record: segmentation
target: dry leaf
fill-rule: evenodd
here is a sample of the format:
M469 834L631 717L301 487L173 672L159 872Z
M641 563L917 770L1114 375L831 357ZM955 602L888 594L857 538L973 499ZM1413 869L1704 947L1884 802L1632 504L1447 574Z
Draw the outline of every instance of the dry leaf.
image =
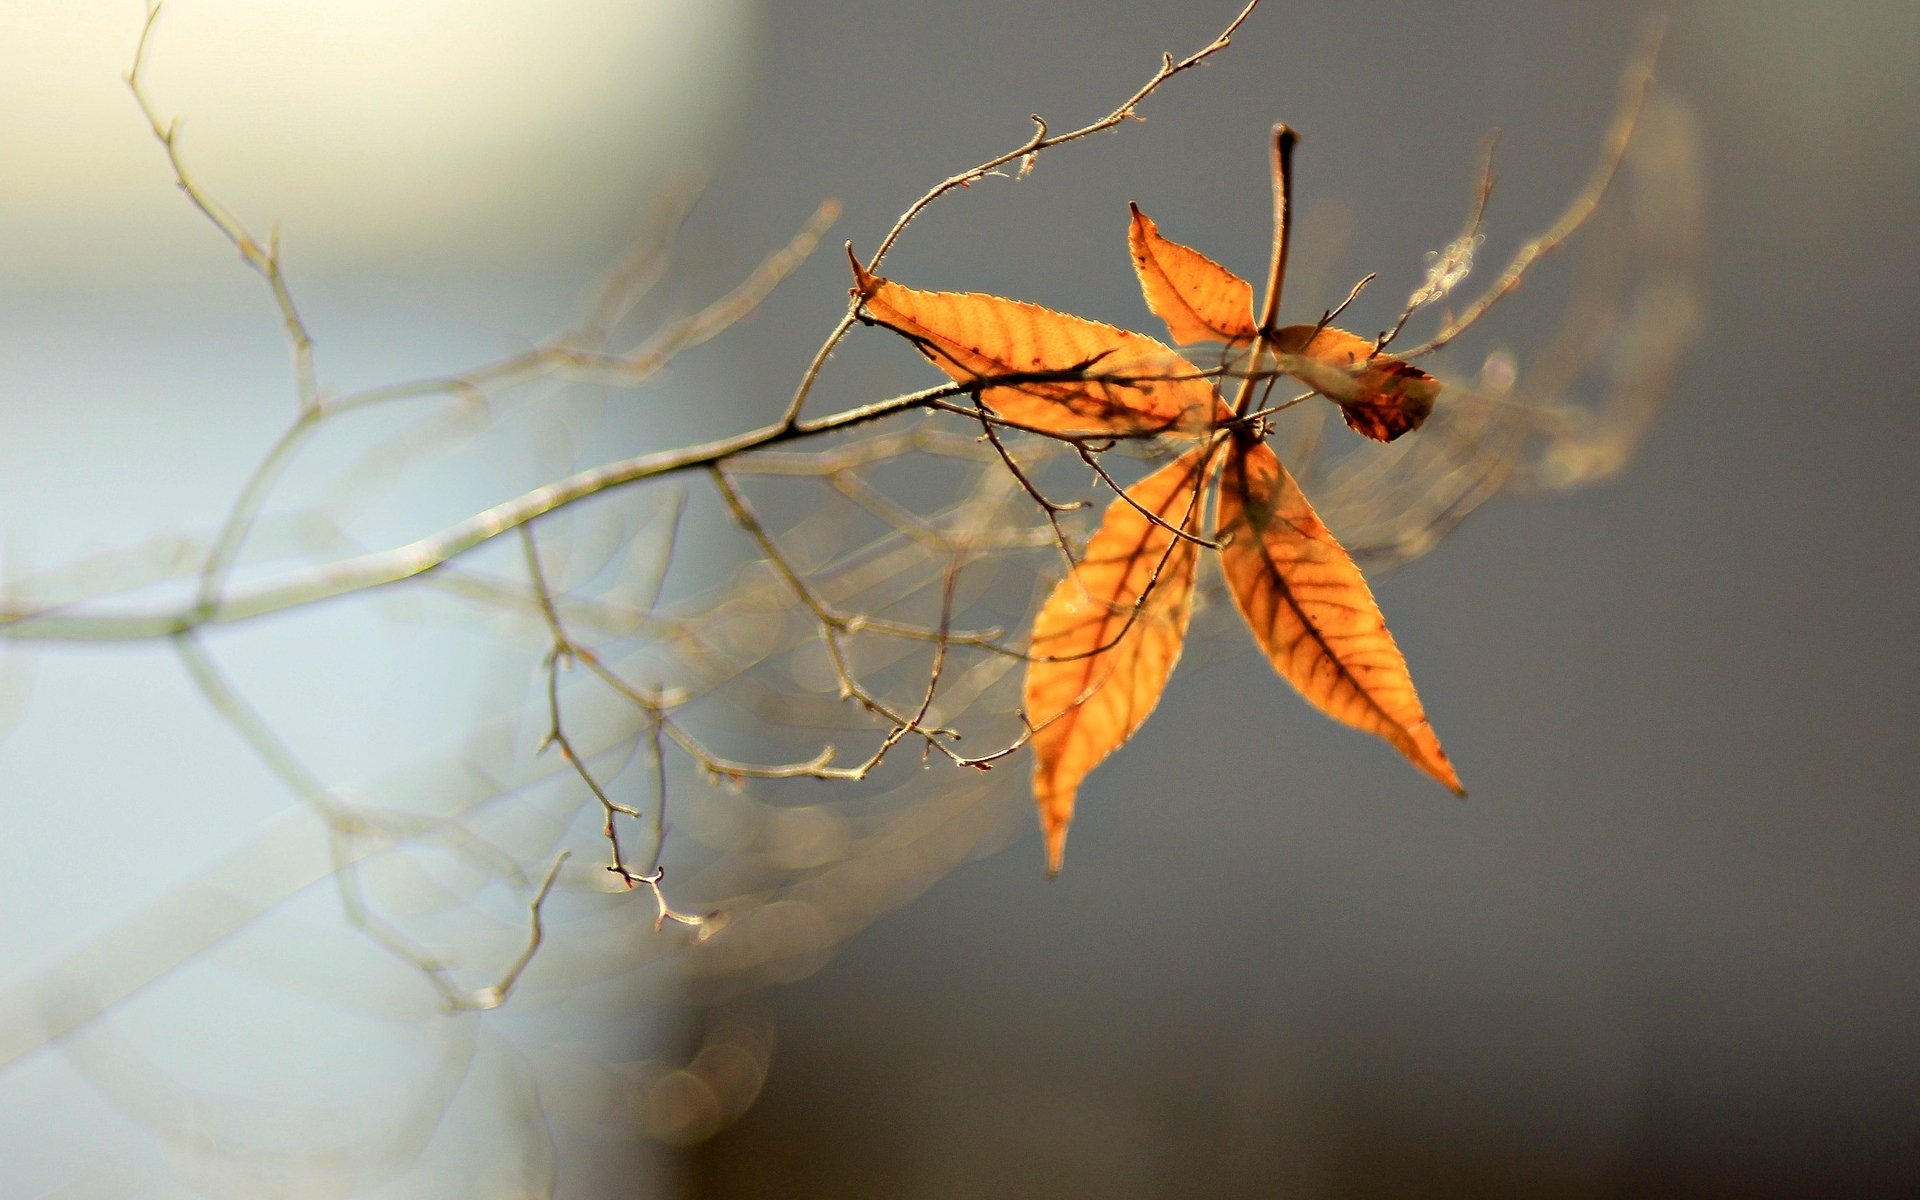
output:
M1191 609L1199 545L1172 532L1174 527L1193 534L1202 525L1202 489L1216 451L1210 446L1196 448L1142 480L1111 504L1075 572L1055 586L1036 619L1025 686L1025 713L1037 728L1031 740L1035 753L1034 792L1046 838L1049 873L1059 871L1078 787L1085 775L1128 739L1155 707L1181 651Z
M1050 434L1198 434L1209 430L1227 414L1211 382L1184 358L1157 340L1027 303L979 293L933 292L911 289L869 273L856 259L853 264L862 317L902 334L941 371L964 385L1012 376L1020 381L982 386L979 398L996 413L1019 426Z
M1406 666L1360 570L1319 519L1293 479L1267 444L1248 441L1228 457L1218 504L1217 533L1226 543L1220 561L1236 604L1277 671L1307 699L1335 719L1385 738L1417 765L1459 795L1465 792L1423 711Z
M1277 353L1295 355L1332 369L1328 371L1296 370L1289 372L1339 405L1347 424L1358 433L1378 441L1390 441L1420 426L1430 414L1442 386L1431 376L1394 356L1374 353L1374 342L1338 328L1297 325L1278 329L1267 342Z
M1256 335L1251 284L1198 251L1160 236L1157 225L1134 205L1129 205L1132 216L1129 234L1130 251L1148 307L1165 322L1175 342L1183 344L1214 341L1235 344L1251 341Z

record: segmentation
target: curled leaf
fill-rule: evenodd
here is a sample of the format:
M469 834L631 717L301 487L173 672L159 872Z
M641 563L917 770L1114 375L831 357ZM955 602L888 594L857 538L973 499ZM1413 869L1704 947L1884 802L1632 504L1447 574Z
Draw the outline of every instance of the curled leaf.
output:
M862 318L901 333L938 368L962 384L980 384L980 400L1009 422L1040 432L1058 434L1196 434L1207 431L1227 415L1211 381L1175 351L1154 339L1031 304L979 293L917 291L868 273L856 259L853 264Z
M1275 351L1309 360L1301 368L1288 371L1339 405L1347 425L1363 436L1388 442L1421 425L1427 418L1442 387L1437 380L1398 357L1374 353L1374 342L1338 328L1295 325L1276 330L1270 343Z
M1037 729L1032 738L1035 755L1034 792L1047 845L1049 873L1059 871L1078 787L1088 773L1129 738L1155 707L1181 652L1191 610L1198 544L1172 531L1195 532L1202 523L1201 490L1211 470L1212 446L1195 448L1139 482L1111 504L1075 572L1055 586L1035 621L1025 685L1024 710Z
M1132 204L1128 245L1148 308L1164 321L1176 343L1225 342L1231 345L1250 341L1256 336L1251 284L1198 251L1160 236L1157 225Z
M1337 720L1384 738L1417 766L1460 795L1465 791L1424 713L1403 658L1358 567L1330 533L1272 450L1264 442L1248 442L1231 452L1222 478L1216 527L1225 545L1220 560L1234 601L1272 664L1307 700Z

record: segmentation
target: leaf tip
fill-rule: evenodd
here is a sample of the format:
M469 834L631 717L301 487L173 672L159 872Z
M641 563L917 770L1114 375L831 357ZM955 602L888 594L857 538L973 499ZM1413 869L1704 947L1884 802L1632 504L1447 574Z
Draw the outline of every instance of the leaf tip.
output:
M1051 814L1043 814L1044 831L1046 847L1046 864L1047 876L1049 880L1057 878L1063 866L1065 845L1070 821L1065 818L1056 818Z
M1440 745L1430 726L1423 723L1423 737L1416 734L1413 739L1413 753L1408 754L1415 763L1460 799L1467 798L1467 792L1448 756Z
M1034 792L1044 843L1048 879L1057 877L1063 864L1067 836L1074 812L1077 786L1061 787L1058 779L1041 765L1035 772Z
M1128 242L1130 255L1139 271L1147 264L1149 255L1147 241L1153 228L1153 222L1141 210L1136 202L1128 201L1129 217Z

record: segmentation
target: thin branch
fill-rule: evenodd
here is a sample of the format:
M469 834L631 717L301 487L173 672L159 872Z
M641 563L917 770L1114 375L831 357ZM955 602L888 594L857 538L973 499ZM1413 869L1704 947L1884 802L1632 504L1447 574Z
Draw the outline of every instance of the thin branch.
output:
M984 437L996 452L1010 475L1042 511L1067 570L1073 571L1076 565L1071 546L1058 519L1060 513L1074 511L1085 506L1086 501L1074 502L1063 505L1052 501L1043 493L1007 447L996 428L996 422L990 419L994 415L976 393L971 397L980 418Z
M733 290L695 314L666 327L639 350L629 354L612 354L559 342L543 351L544 365L572 376L592 381L630 383L654 374L680 353L703 344L743 321L815 251L822 236L841 215L839 201L827 200L818 207L798 234L767 258Z
M571 855L564 850L556 857L529 903L529 937L521 952L496 983L477 990L464 1000L460 1007L480 1011L495 1009L505 1002L536 955L544 940L543 908L556 883L561 868Z
M685 912L672 908L666 898L663 886L665 867L657 865L648 873L634 878L634 883L648 887L656 903L657 913L653 926L654 933L659 933L668 921L700 929L700 935L695 938L700 941L707 933L714 914L700 915Z
M153 136L163 146L177 185L204 217L234 246L244 261L268 284L291 345L299 407L303 411L313 408L319 400L313 356L313 341L299 313L282 269L277 230L262 245L229 210L202 188L189 171L179 148L179 119L162 117L145 88L144 72L146 57L162 8L156 0L150 1L131 67L124 78Z
M858 427L918 409L950 411L975 420L984 419L974 410L951 403L953 398L971 395L976 386L949 383L873 402L798 425L779 423L688 447L640 455L580 471L482 511L438 533L389 550L366 554L187 605L154 611L112 614L72 614L66 605L0 613L0 637L40 641L164 639L211 626L240 622L414 579L487 542L545 514L617 488L694 469L706 469L756 451ZM1155 437L1161 430L1091 431L1081 436L1040 430L992 416L983 418L1072 444ZM1018 374L985 379L984 383L1023 382L1032 377ZM1047 380L1073 378L1067 373L1045 372Z
M585 349L576 343L601 337L606 297L589 314L578 330L560 334L541 346L461 374L372 388L337 398L320 398L303 408L271 446L239 492L201 569L194 607L204 615L217 610L220 591L270 491L322 420L383 403L447 394L484 395L487 389L539 373L599 374L630 386L666 367L680 352L699 346L746 318L813 250L840 210L833 200L820 206L803 229L725 296L690 317L666 326L640 350L626 356Z
M367 554L226 595L209 608L193 605L143 613L104 615L69 614L62 607L0 614L0 636L31 640L141 640L171 637L208 626L231 624L413 579L488 541L549 512L624 485L709 466L760 449L857 427L965 393L959 385L942 385L864 405L794 427L781 423L685 448L636 456L578 472L487 509L438 533L386 551Z
M944 195L968 185L1017 160L1030 164L1040 152L1105 131L1137 116L1135 108L1169 80L1228 48L1234 35L1255 10L1260 0L1250 0L1219 34L1205 46L1177 62L1170 53L1163 55L1160 68L1134 93L1104 117L1064 134L1049 134L1046 122L1036 114L1030 118L1035 128L1023 145L990 159L935 186L906 210L884 237L866 267L873 272L907 227L922 211Z
M1344 300L1333 308L1324 312L1314 329L1315 336L1327 327L1345 311L1377 276L1377 273L1370 272L1357 281ZM1311 343L1312 337L1307 340Z
M662 188L643 227L645 231L631 239L620 260L604 275L597 293L577 325L577 336L583 345L603 346L634 305L668 274L680 230L691 215L708 182L704 174L690 171L677 174Z
M612 862L609 868L632 885L632 876L623 859L616 820L618 816L639 817L638 810L614 800L577 751L565 732L559 693L559 675L564 666L576 657L575 648L562 626L541 566L532 527L530 523L519 528L529 576L552 639L546 662L549 729L541 743L541 749L554 747L604 809L604 834L611 846Z
M1170 523L1138 502L1103 466L1095 453L1085 447L1076 447L1081 459L1109 489L1151 523L1160 527L1178 539L1190 542L1198 546L1217 551L1223 548L1221 543L1207 539Z
M193 608L204 614L214 610L228 573L252 530L267 496L296 455L306 437L322 418L322 409L316 405L303 408L292 423L277 437L243 485L228 513L198 576Z
M877 697L857 678L848 662L842 638L874 626L870 620L842 616L825 603L792 565L718 463L710 471L736 523L755 541L770 564L805 608L814 616L828 661L838 683L842 699L852 700L888 726L879 746L865 762L847 770L853 778L863 778L881 763L892 748L909 735L918 736L930 750L938 750L950 758L958 758L946 743L959 737L956 730L938 727L924 727ZM952 639L937 631L929 639L938 647Z

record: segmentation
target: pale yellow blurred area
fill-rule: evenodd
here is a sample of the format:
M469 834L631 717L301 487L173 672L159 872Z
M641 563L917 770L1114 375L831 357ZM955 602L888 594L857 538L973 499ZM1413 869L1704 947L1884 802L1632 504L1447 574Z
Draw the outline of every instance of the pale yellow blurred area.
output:
M290 262L308 270L361 270L477 251L513 260L561 249L638 206L647 182L686 165L723 124L747 70L749 0L174 0L163 7L149 50L145 80L158 113L180 120L181 145L193 174L259 236L280 227ZM207 261L215 242L174 189L162 150L148 132L125 83L145 14L141 0L10 0L0 6L0 290L169 275Z

